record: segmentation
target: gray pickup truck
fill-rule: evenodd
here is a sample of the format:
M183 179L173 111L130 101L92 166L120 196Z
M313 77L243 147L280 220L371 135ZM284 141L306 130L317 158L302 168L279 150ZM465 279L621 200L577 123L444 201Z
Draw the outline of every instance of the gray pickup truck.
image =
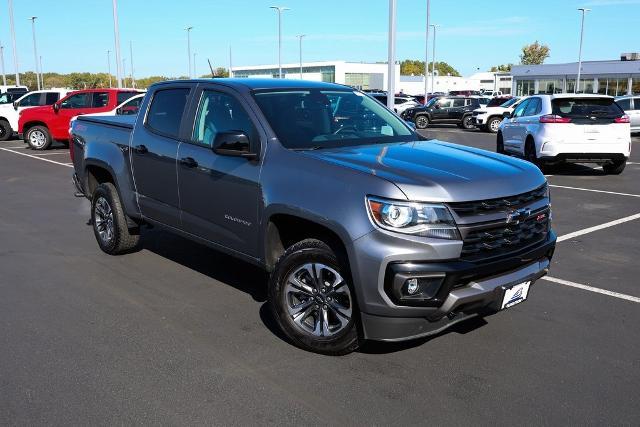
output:
M268 303L279 326L292 343L310 351L338 355L355 350L363 340L399 341L432 335L466 318L491 314L526 300L531 285L548 271L555 246L548 187L545 178L533 164L499 154L424 138L373 98L351 88L327 83L271 79L219 79L164 82L151 86L136 117L79 117L71 127L71 144L76 192L90 199L92 224L99 247L108 254L122 254L137 248L141 226L160 226L268 270Z

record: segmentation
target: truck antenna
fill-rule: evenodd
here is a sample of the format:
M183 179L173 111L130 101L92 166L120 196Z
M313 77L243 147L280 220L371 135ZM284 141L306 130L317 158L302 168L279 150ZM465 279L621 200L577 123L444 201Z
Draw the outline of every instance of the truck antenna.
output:
M211 77L214 78L215 78L215 74L213 68L209 59L207 59L210 69L211 73Z

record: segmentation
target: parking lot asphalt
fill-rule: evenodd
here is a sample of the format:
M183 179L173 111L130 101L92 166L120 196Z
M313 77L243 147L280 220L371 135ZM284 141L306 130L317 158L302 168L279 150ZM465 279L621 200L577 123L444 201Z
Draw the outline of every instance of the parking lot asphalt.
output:
M158 230L144 231L142 251L112 258L100 252L89 224L89 203L72 195L68 152L61 148L40 154L26 149L20 141L0 142L0 422L4 424L298 424L597 425L640 425L640 217L640 139L636 137L631 162L621 176L606 176L595 168L574 166L548 177L552 190L554 225L560 237L549 280L539 280L525 303L485 319L471 320L433 338L399 344L368 343L361 351L338 359L303 352L285 342L264 308L266 275L257 269L205 247ZM442 126L425 130L426 136L491 150L495 149L494 135Z

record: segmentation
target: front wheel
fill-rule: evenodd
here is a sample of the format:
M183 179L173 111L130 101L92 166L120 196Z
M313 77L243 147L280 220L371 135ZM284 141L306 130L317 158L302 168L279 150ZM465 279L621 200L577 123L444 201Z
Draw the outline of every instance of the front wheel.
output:
M357 310L347 268L342 266L334 252L324 242L313 239L306 239L295 244L288 248L278 261L270 277L268 293L269 306L280 328L295 345L305 350L328 355L343 355L358 349L359 341L356 320Z
M422 115L415 117L415 122L416 128L420 129L424 129L428 127L429 123L429 120L427 116Z
M622 173L625 168L627 163L626 159L619 161L615 161L611 163L604 164L602 167L603 167L603 171L607 174L614 175L618 175Z
M43 126L32 126L27 132L25 136L25 140L32 149L37 150L45 150L49 148L52 143L52 139L48 129Z
M500 118L494 117L490 118L486 126L486 130L492 133L497 133L499 129L499 127L502 121Z

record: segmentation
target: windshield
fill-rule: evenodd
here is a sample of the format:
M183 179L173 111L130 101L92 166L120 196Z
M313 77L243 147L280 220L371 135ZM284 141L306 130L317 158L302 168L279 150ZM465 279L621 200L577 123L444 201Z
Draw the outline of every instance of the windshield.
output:
M290 149L317 149L359 145L410 141L416 138L412 130L401 120L375 100L359 92L354 91L302 89L296 90L255 91L253 96L283 146Z
M518 98L512 98L508 100L500 105L500 107L504 107L505 108L509 107L518 101Z

